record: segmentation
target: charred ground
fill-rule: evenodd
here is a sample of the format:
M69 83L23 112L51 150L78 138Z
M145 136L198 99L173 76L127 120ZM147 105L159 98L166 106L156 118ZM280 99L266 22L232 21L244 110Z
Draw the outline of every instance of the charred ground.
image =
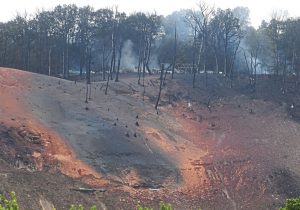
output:
M289 197L300 196L299 139L300 126L297 121L299 93L293 88L293 83L283 91L273 78L259 77L255 93L241 77L232 89L225 77L218 75L209 75L208 86L204 85L204 77L197 78L196 88L191 88L191 75L176 75L174 80L167 79L162 94L159 110L153 108L158 93L159 79L157 75L146 77L146 93L143 97L143 87L138 85L135 75L121 77L119 82L110 84L108 95L103 94L104 83L94 78L91 99L88 104L84 103L85 95L85 84L7 69L0 69L1 96L1 124L0 129L1 149L1 193L7 193L12 190L16 191L24 208L36 208L42 205L53 205L60 209L67 209L67 203L82 203L90 206L94 204L103 209L133 209L139 203L155 207L160 200L171 202L178 209L187 209L199 207L206 209L276 209ZM79 192L75 190L87 184L89 188L97 189L94 193Z

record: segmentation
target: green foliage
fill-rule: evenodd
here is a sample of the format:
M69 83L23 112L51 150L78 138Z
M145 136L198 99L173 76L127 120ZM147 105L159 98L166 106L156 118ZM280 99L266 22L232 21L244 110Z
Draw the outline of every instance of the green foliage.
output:
M137 210L154 210L151 208L145 207L139 206L138 205Z
M161 202L160 203L160 209L158 210L173 210L172 205L167 203ZM145 207L139 206L138 205L137 210L154 210L151 208Z
M11 192L10 195L10 200L4 196L2 195L0 195L0 210L19 210L19 207L17 201L15 192Z
M79 206L75 205L71 205L70 209L68 210L83 210L84 209L82 205L77 205Z
M84 210L84 207L81 205L71 205L71 206L69 210ZM97 210L96 206L95 205L91 207L90 210Z
M279 209L282 210L300 210L300 196L299 198L287 199L285 206L285 207Z
M17 201L15 192L11 192L10 195L10 200L4 196L0 194L0 210L19 210L18 202ZM300 198L296 199L288 199L287 202L286 207L279 209L282 210L300 210ZM173 209L172 205L168 203L160 202L160 206L159 210L173 210ZM68 209L71 210L84 210L84 209L83 205L79 204L81 205L70 205L72 206ZM137 210L154 210L151 208L139 206L138 205ZM96 206L94 205L89 209L92 210L97 210Z
M160 202L160 210L172 210L173 209L171 205L171 204L166 203L162 202Z

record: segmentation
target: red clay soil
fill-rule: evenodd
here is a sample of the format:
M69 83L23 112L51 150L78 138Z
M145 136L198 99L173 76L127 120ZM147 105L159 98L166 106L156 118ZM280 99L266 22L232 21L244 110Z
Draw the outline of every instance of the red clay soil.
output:
M24 97L26 93L31 91L32 85L31 78L32 74L26 72L9 69L1 68L0 75L0 104L1 124L8 128L8 135L11 135L15 139L20 140L9 148L6 148L6 153L10 153L10 159L16 161L15 163L20 167L28 167L34 170L42 171L45 168L57 168L61 173L74 178L86 177L83 180L87 183L95 185L102 186L108 182L102 179L100 174L86 164L76 158L76 154L64 142L56 132L43 125L43 123L32 114L32 111L28 104L24 102ZM2 144L0 151L4 152L6 146ZM24 148L27 148L28 155L24 150L22 154L20 148ZM20 146L19 149L13 147ZM29 163L32 165L25 165Z

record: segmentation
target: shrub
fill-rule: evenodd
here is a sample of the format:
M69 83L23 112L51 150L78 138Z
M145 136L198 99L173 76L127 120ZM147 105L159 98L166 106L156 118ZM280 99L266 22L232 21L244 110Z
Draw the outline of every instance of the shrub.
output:
M160 210L172 210L173 209L171 205L172 204L163 203L165 202L160 202Z
M300 210L300 196L299 198L287 199L287 200L284 207L279 209L282 210Z
M19 207L17 201L15 192L11 192L10 195L10 199L9 199L2 195L0 195L0 210L19 210Z
M78 205L71 205L70 209L68 210L84 210L84 207L81 205L76 206ZM96 206L95 205L91 207L90 210L97 210Z
M160 210L173 210L173 209L171 205L171 204L166 203L162 202L160 202ZM139 206L138 205L137 210L154 210L151 208L145 207Z

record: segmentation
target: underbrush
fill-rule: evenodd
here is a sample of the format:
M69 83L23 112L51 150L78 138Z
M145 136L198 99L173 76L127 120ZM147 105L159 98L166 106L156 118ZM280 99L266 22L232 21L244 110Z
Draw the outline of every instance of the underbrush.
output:
M0 210L19 210L19 206L17 200L15 192L11 192L10 194L10 198L8 198L0 194ZM287 199L287 200L284 207L283 207L278 210L300 210L300 196L299 198L295 198ZM160 202L160 206L159 210L173 210L173 208L171 204ZM81 205L70 205L72 206L68 209L71 210L84 210L85 208ZM152 208L137 206L137 210L153 210ZM97 208L95 205L91 207L90 210L97 210Z
M0 210L19 210L19 207L17 201L15 192L11 192L10 195L10 199L0 194Z
M172 205L167 203L161 202L160 203L160 209L158 210L173 210ZM137 210L154 210L151 208L145 207L139 206L138 205Z
M298 198L287 199L287 200L284 207L279 209L282 210L300 210L300 197Z

